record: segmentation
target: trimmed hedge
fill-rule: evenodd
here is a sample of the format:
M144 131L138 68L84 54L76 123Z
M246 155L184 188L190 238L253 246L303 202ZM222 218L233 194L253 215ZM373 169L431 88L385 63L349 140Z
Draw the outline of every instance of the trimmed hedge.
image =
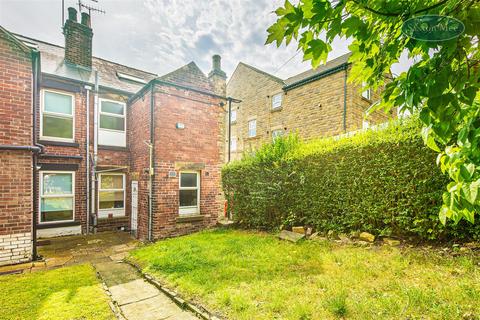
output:
M367 231L374 234L422 240L480 239L480 224L472 225L464 221L457 225L449 224L445 226L440 223L438 213L448 178L441 173L435 163L436 154L425 146L419 134L421 125L415 120L392 122L383 129L365 131L349 137L322 139L303 144L294 134L278 140L274 143L265 145L255 153L225 166L222 171L223 186L234 220L245 227L272 230L295 225L309 225L320 231L333 230L339 232Z

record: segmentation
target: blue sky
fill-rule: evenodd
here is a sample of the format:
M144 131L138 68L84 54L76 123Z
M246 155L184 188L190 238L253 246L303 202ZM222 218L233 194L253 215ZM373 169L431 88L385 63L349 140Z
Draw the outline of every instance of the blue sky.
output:
M100 0L96 3L90 0L82 0L86 3L106 9L106 14L92 13L93 45L94 55L110 60L160 74L163 74L194 60L206 74L211 69L211 56L217 53L221 55L223 68L229 77L240 60L283 78L291 76L310 68L309 62L302 62L302 53L296 55L296 44L278 48L274 45L265 46L266 30L275 20L274 11L284 0L114 0ZM0 24L10 31L63 46L63 36L61 32L61 0L0 0ZM331 59L348 52L348 41L340 40L334 43L333 50L329 57ZM77 0L65 0L65 7L76 6Z

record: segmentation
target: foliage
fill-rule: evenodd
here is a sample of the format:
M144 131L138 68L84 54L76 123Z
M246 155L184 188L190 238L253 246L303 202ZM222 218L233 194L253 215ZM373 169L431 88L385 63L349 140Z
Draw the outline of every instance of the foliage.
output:
M351 72L353 81L360 83L366 80L373 89L384 88L381 101L376 108L390 109L395 106L407 111L420 110L420 118L423 124L423 138L428 146L439 153L437 161L443 172L448 174L451 180L443 197L443 205L440 211L440 219L444 224L447 218L457 222L463 218L473 223L480 208L480 93L480 67L479 39L480 27L480 3L476 0L425 0L403 1L373 0L300 0L295 6L287 0L284 6L276 10L278 19L268 30L267 43L275 42L278 46L284 41L288 44L295 38L298 42L298 48L303 51L305 60L311 60L314 67L326 60L334 38L348 38L353 41L349 47L352 52L350 60L353 64ZM438 14L453 17L463 22L465 26L465 32L456 39L438 42L419 41L405 36L401 31L402 24L410 18L427 14ZM392 65L398 62L403 53L416 62L407 71L395 77L389 76Z
M476 268L475 259L466 257L446 257L432 252L415 249L399 249L388 247L380 247L376 250L350 246L338 246L329 242L306 241L295 244L278 240L274 236L263 233L219 229L202 232L179 238L170 239L142 247L132 252L131 258L141 265L143 269L168 287L175 288L184 298L193 300L231 320L270 319L394 319L462 319L463 315L468 313L476 315L480 314L480 269Z
M96 277L94 269L88 265L79 265L54 270L34 272L28 274L0 276L0 283L1 293L0 298L0 319L7 320L21 319L26 320L65 320L69 319L112 320L116 318L108 306L108 300Z
M423 145L419 132L419 121L411 119L392 122L381 130L368 130L349 137L321 139L306 143L299 142L296 137L288 136L277 140L272 144L264 145L256 154L225 166L222 172L223 187L234 219L246 227L274 230L283 227L295 225L309 225L320 231L334 230L340 232L368 231L374 234L416 238L421 240L438 239L442 240L480 238L480 226L472 225L463 221L457 225L440 223L437 213L442 202L442 190L448 181L435 164L435 153Z

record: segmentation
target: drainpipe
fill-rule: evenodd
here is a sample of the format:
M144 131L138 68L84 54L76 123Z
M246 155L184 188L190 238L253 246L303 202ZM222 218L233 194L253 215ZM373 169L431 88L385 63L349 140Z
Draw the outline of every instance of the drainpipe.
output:
M229 96L228 101L228 162L230 162L231 158L231 108L232 100Z
M90 215L90 154L89 150L90 146L90 90L93 89L89 86L85 86L86 92L86 159L86 199L86 234L89 235Z
M345 65L344 70L345 70L344 83L344 97L343 123L343 128L345 134L347 131L346 112L347 114L347 79L348 69L348 65Z
M91 214L94 218L93 227L96 227L97 221L94 215L96 212L96 169L98 157L98 103L99 83L98 70L95 70L95 76L94 99L94 138L93 136L94 141L93 145L94 149L93 154L93 162L91 170ZM88 219L92 218L89 215Z
M153 187L154 181L154 103L155 105L154 98L154 85L152 82L151 86L150 109L150 131L149 154L150 161L149 168L149 201L148 224L148 241L153 241L153 203L154 185Z
M38 189L37 178L37 157L38 153L43 153L44 146L37 143L36 134L36 124L37 120L36 111L36 105L38 93L38 88L40 80L40 53L35 50L32 53L32 127L33 137L32 135L33 147L29 149L34 152L32 158L32 174L33 178L32 189L32 195L33 199L32 203L33 207L32 214L32 260L37 260L37 219L39 211Z

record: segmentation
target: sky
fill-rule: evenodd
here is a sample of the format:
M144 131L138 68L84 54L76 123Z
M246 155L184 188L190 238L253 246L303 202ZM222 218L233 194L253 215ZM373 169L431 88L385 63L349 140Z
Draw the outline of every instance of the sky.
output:
M264 45L267 35L267 28L277 19L273 11L283 4L283 0L95 0L81 0L86 4L102 8L106 13L92 13L93 43L93 52L95 56L162 75L193 61L207 74L211 69L211 56L219 53L222 57L222 67L229 77L240 61L251 65L284 79L309 69L311 63L302 61L302 53L297 54L297 45L293 43L288 46ZM61 28L62 24L62 0L0 0L0 25L12 32L63 46L64 40ZM332 51L329 56L329 60L348 52L348 40L343 39L334 42ZM65 0L65 9L71 6L77 7L77 0Z

